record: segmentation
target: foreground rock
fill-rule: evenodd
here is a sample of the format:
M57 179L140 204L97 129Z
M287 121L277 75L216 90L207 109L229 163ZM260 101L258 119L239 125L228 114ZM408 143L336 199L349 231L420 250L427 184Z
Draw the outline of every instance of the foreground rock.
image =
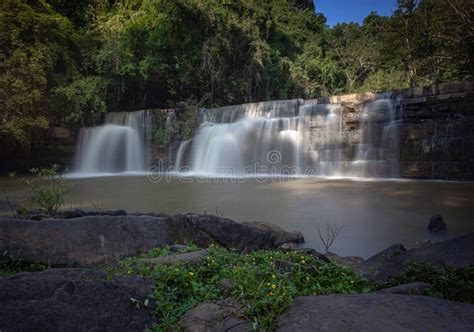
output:
M153 322L153 311L143 306L145 298L152 293L152 281L139 276L126 276L116 277L111 281L107 281L106 273L85 269L55 269L41 272L29 273L21 273L11 276L0 278L0 331L7 331L39 330L46 331L109 331L113 330L130 331L141 331ZM136 299L137 303L132 303L131 299Z
M371 280L379 282L384 282L393 277L399 276L404 273L410 262L417 263L428 263L439 270L449 266L456 267L467 267L474 264L474 232L467 235L431 245L421 248L412 249L407 251L402 245L393 245L380 253L353 267L355 271L360 273L365 277Z
M356 294L354 295L334 295L298 297L285 313L279 317L277 331L299 332L308 331L472 331L474 324L474 305L420 296L376 294Z
M0 218L0 252L8 251L14 256L26 261L43 262L54 265L81 266L89 266L113 263L124 257L136 255L147 251L155 247L180 243L187 243L192 242L202 247L206 247L212 244L244 251L262 249L270 249L275 247L276 237L270 232L258 229L227 219L211 215L183 214L172 216L158 214L138 215L123 215L121 211L115 215L95 215L76 218L54 219L46 219L38 221L14 219L10 218Z
M188 311L178 323L179 327L184 330L189 332L228 331L245 331L251 327L251 322L245 320L237 317L239 314L240 306L238 302L230 300L223 300L221 301L209 301L201 303L192 309Z
M425 295L433 289L432 285L424 282L411 282L413 283L408 283L388 288L381 289L376 293L387 294L392 294L415 295Z

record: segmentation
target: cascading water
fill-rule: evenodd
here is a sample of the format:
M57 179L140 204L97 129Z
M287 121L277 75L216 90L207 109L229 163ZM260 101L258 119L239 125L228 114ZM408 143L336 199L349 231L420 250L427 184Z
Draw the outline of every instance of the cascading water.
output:
M319 176L398 177L399 143L395 101L391 99L382 99L363 104L363 110L358 113L358 137L350 139L352 134L344 125L345 108L338 104L318 104L317 101L289 100L246 104L210 109L202 112L200 129L193 139L181 142L174 165L178 169L218 176L228 175L271 174L314 175L316 169Z
M130 172L145 172L149 163L148 153L151 134L150 117L148 111L139 111L137 112L121 112L109 113L106 115L105 124L100 126L81 129L78 144L74 169L75 173L107 173Z

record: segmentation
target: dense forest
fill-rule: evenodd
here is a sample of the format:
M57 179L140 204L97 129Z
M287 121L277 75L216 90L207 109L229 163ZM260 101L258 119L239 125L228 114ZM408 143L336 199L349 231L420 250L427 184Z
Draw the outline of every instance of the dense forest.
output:
M474 70L474 32L472 0L394 0L393 16L384 17L372 12L361 25L352 23L328 27L324 15L315 12L319 2L302 0L56 0L1 0L0 6L0 137L3 146L27 148L32 141L51 126L80 126L93 124L102 112L191 105L208 106L287 98L311 98L327 95L361 91L377 91L472 78Z

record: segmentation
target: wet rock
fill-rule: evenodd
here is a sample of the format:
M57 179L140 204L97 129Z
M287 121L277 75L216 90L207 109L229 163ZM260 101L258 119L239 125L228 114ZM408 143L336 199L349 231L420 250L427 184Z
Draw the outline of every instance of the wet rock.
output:
M192 252L172 255L159 257L149 258L137 259L137 264L154 265L171 265L177 263L188 263L197 267L200 263L201 258L208 256L208 250L200 250L198 251Z
M354 270L370 280L381 282L386 282L392 277L396 277L402 275L406 270L409 263L428 263L437 269L443 269L449 266L461 268L470 266L474 260L474 233L473 233L446 241L429 245L425 247L412 249L407 251L400 250L400 245L391 247L372 257L358 265L354 266ZM399 250L393 250L398 246Z
M409 283L396 286L379 290L377 293L386 294L392 294L413 295L426 295L429 291L433 289L431 284L426 283L422 282L411 282L413 283Z
M226 318L239 315L240 306L238 302L230 300L223 300L221 301L207 301L199 304L195 307L187 312L181 319L178 324L180 328L189 332L203 332L214 331L215 328L220 325L221 327L225 324L221 324Z
M474 325L474 305L470 304L432 298L428 297L386 294L352 294L350 295L334 295L297 297L285 313L278 318L276 330L282 332L305 331L415 331L470 331Z
M436 215L432 217L431 216L429 223L428 228L430 232L438 233L447 231L447 226L443 219L444 218L440 215Z
M108 282L106 273L84 269L55 269L41 272L29 273L21 273L14 275L0 278L0 331L11 331L39 330L48 331L83 331L90 330L97 331L116 330L141 331L151 324L154 319L153 309L142 306L144 301L152 292L153 280L137 276L121 276ZM137 303L132 303L131 299L135 299Z
M244 222L243 224L247 225L256 229L261 230L274 236L275 237L274 244L275 247L283 245L285 243L291 242L295 243L304 243L304 237L301 232L297 231L288 231L276 225L265 222L255 221L253 222Z

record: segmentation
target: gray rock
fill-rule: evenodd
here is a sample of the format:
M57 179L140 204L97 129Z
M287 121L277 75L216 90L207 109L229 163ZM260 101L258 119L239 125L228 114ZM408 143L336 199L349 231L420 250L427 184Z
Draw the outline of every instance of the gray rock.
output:
M164 218L129 216L86 216L86 217L67 219L48 219L37 221L10 219L0 219L0 252L7 250L14 256L29 262L42 262L54 265L83 266L90 266L113 263L121 258L138 254L155 247L173 243L168 227L169 219Z
M426 293L433 289L431 284L422 282L411 282L413 283L409 283L396 286L379 290L377 293L386 294L392 294L413 295L426 295Z
M364 261L364 259L358 256L340 256L334 253L328 251L325 255L328 259L333 261L338 264L344 267L351 268L352 268L360 264Z
M258 229L242 223L238 223L226 218L222 218L212 215L184 214L179 214L171 217L171 221L169 225L169 231L172 235L175 243L187 243L192 242L201 247L206 247L213 244L229 249L236 249L240 251L244 251L275 248L275 237L271 232Z
M215 332L247 332L252 330L252 322L248 320L243 319L232 316L233 317L228 317L226 318L217 325L212 331Z
M244 222L243 224L247 225L256 229L269 233L275 237L274 244L275 248L276 247L280 246L288 242L299 243L304 243L304 237L301 232L297 231L288 231L276 225L270 223L257 221L251 222Z
M300 248L302 249L298 249L298 251L306 255L309 255L321 260L327 263L330 263L330 259L325 255L319 252L314 249L310 248Z
M400 244L394 244L378 253L375 255L367 259L368 262L380 260L391 259L396 256L407 251L404 245L399 243Z
M208 250L200 250L197 251L185 253L159 257L137 259L137 264L154 265L170 265L176 263L188 263L195 266L198 266L202 257L208 257Z
M428 228L430 232L438 233L447 231L447 226L443 219L444 218L440 215L436 215L432 217L431 216L429 223Z
M54 265L81 266L93 266L113 263L122 258L140 254L153 248L176 243L188 243L192 242L203 248L213 244L227 248L232 248L242 251L274 248L275 238L271 233L216 216L191 214L170 216L166 215L149 215L129 215L125 216L97 215L65 219L55 218L36 221L0 217L0 252L9 251L13 256L29 262L42 262ZM121 214L120 210L115 214Z
M296 244L292 242L285 242L285 243L280 246L282 247L280 247L283 252L289 252L297 250L297 244Z
M223 292L225 292L229 290L233 287L233 281L230 279L223 279L218 282L217 287Z
M207 301L199 304L195 307L187 312L181 319L178 324L180 328L190 332L204 332L213 331L222 322L228 317L234 316L239 313L240 306L238 302L230 300L224 300L220 301Z
M421 248L412 249L405 252L401 251L385 250L369 259L353 267L355 271L361 274L370 280L381 282L385 282L390 278L402 275L405 271L410 262L417 263L428 263L438 269L443 269L449 266L456 267L467 267L473 264L474 260L474 233L473 233L446 241L434 244Z
M182 252L187 250L188 248L188 246L187 245L177 244L172 244L174 245L170 245L169 248L171 252Z
M334 295L297 297L287 311L277 319L277 330L282 332L305 331L471 331L474 325L474 305L420 296L395 295L391 294L355 294L351 295Z
M108 282L106 273L92 270L80 269L55 269L41 272L29 273L21 273L14 275L0 278L0 331L9 331L38 330L45 331L109 331L113 330L130 331L141 331L153 322L154 316L152 308L144 307L143 303L147 296L152 294L153 280L137 276L120 276ZM131 299L136 299L136 304L132 303Z

